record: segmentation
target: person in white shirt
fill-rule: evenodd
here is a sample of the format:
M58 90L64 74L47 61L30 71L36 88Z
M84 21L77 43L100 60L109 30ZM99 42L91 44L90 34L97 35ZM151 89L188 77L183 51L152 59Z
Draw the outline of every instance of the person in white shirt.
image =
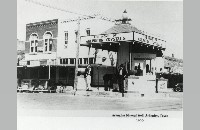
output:
M85 73L86 87L86 91L92 91L91 88L91 65L88 65L86 69L85 68Z

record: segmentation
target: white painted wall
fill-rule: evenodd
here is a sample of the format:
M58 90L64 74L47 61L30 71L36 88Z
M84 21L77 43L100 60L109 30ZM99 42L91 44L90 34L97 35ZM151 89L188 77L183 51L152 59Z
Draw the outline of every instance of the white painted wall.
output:
M160 69L161 67L164 72L164 59L161 57L156 57L155 60L152 61L152 67L154 67L155 68L156 66L156 72L160 72Z
M25 56L25 60L35 60L48 59L56 59L56 52L52 52L51 54L39 53L35 54L37 55L33 55L26 53Z
M61 22L65 20L59 20L58 29L58 35L57 52L57 56L61 58L75 58L76 56L76 42L75 44L76 38L75 31L76 29L77 31L78 27L77 21L63 23ZM86 29L89 28L90 28L91 35L96 35L101 33L107 30L113 26L114 24L113 22L107 21L101 19L96 18L94 19L81 20L80 23L80 36L86 36ZM88 56L88 52L89 48L88 47L80 46L80 50L79 55L80 58L87 58ZM68 46L66 49L64 46L64 32L67 31L68 31ZM90 51L92 51L91 52L90 56L94 56L92 54L94 51L93 47Z

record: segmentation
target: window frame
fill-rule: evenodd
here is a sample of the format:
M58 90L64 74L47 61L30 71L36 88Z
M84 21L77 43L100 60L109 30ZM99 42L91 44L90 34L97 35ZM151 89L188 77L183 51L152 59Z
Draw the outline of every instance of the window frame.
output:
M91 34L91 29L90 28L86 28L86 36L90 36Z
M69 39L69 35L68 31L64 31L64 45L67 46L69 42L68 43ZM66 34L67 34L67 35L66 36Z
M51 31L46 31L48 32L45 32L43 36L44 44L43 53L51 53L52 52L52 48L53 44L52 46L53 42L53 35ZM51 36L48 36L49 35Z
M70 64L75 64L75 58L69 58L69 62ZM72 62L73 62L74 63L72 63Z
M83 64L88 64L88 58L83 58L84 62L83 60Z
M30 52L28 53L33 54L37 54L38 48L37 50L38 44L38 34L36 33L32 33L30 36L29 40L30 42Z

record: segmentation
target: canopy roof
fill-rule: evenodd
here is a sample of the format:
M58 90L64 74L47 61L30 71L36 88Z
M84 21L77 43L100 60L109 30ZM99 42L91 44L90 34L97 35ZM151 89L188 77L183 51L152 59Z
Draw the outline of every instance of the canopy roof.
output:
M120 33L124 33L133 32L142 33L142 31L133 26L129 24L118 24L120 25L116 25L112 27L106 31L101 34L107 34Z

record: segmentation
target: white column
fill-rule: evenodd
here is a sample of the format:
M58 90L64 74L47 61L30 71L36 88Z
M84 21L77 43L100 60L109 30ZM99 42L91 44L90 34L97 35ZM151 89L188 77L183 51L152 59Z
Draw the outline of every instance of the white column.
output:
M146 58L143 62L143 76L147 75L146 74Z
M89 47L88 54L88 65L89 63L90 50L91 47ZM91 45L92 47L92 44Z

